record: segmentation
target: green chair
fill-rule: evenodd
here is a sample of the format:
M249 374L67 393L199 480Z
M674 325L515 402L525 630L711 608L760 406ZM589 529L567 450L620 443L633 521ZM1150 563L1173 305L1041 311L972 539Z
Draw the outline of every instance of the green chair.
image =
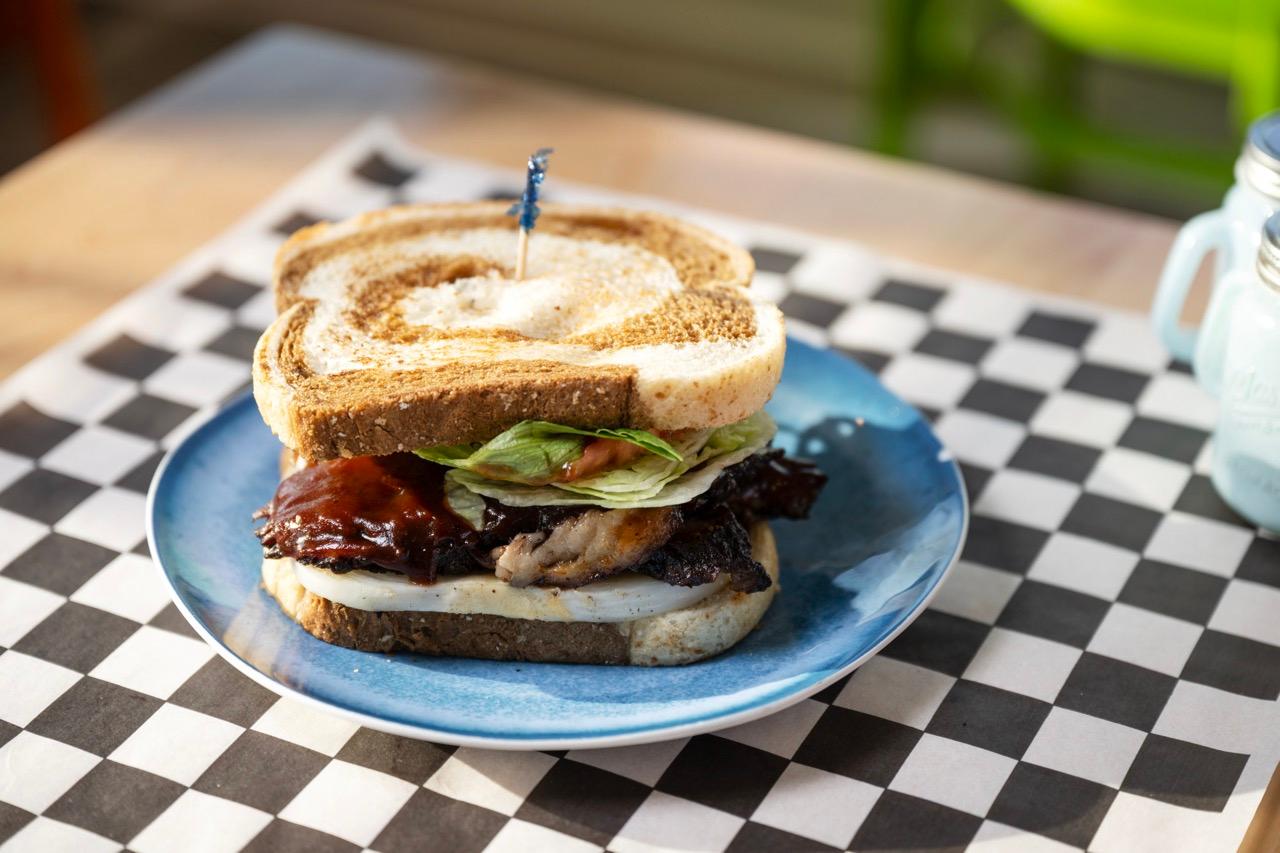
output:
M1009 68L984 57L984 38L1009 19L994 2L960 7L968 12L957 20L955 0L886 0L878 106L880 121L876 146L887 153L903 154L911 120L931 92L960 90L982 99L1015 124L1030 141L1037 158L1034 182L1049 189L1059 188L1075 163L1085 161L1148 174L1153 178L1207 183L1219 189L1228 182L1235 149L1213 149L1165 138L1154 139L1099 126L1082 114L1075 93L1081 56L1092 55L1224 82L1230 87L1234 122L1241 131L1253 118L1280 106L1280 0L1006 0L1043 34L1030 76L1025 68Z
M1280 3L1275 0L1007 0L1013 6L1048 33L1080 51L1122 61L1130 61L1229 83L1232 92L1234 117L1241 130L1253 119L1277 106L1280 83L1276 57L1280 49Z

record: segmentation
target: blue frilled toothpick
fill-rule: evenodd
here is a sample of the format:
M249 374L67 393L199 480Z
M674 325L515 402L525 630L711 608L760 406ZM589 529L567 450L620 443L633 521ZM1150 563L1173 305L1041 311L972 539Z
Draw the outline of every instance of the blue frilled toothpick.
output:
M512 205L508 211L508 215L518 216L519 226L519 240L517 250L516 279L521 280L525 276L529 236L535 225L540 212L537 204L541 185L544 181L547 165L547 159L554 149L541 147L528 158L526 185L520 201Z

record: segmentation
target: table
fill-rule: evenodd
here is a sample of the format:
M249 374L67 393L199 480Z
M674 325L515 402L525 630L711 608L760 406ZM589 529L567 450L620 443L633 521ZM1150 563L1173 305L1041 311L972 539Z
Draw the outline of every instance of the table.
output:
M390 113L411 138L434 151L504 164L519 163L531 148L550 141L560 150L556 172L568 179L657 196L860 241L888 254L1040 290L1143 310L1177 225L1157 218L1061 199L788 135L518 79L508 74L424 58L300 28L274 28L261 33L164 89L23 167L0 183L0 311L23 322L11 325L0 344L0 376L10 372L215 235L372 112ZM1242 850L1273 850L1280 835L1280 782L1273 778Z
M1167 220L1064 199L763 129L519 79L511 74L446 62L304 29L276 28L262 32L150 96L27 164L0 182L0 311L24 321L0 339L0 377L7 374L221 231L346 132L375 111L390 113L410 137L433 151L507 164L518 163L537 145L552 143L558 148L557 175L857 240L891 254L980 276L1144 310L1176 226Z

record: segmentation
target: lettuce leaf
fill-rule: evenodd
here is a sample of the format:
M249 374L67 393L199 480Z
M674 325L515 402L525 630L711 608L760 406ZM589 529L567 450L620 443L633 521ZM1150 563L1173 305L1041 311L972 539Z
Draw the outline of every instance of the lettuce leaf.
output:
M414 453L424 459L492 479L532 485L546 484L556 479L567 465L580 458L588 441L597 438L614 439L635 445L646 451L645 459L656 458L675 465L681 461L681 454L662 438L643 430L622 428L587 430L541 421L522 421L482 445L454 445L419 449Z
M459 483L445 479L445 502L451 512L464 520L474 530L481 530L484 526L484 518L486 507L485 501L481 495L470 490Z
M460 487L511 506L590 505L608 508L625 508L667 506L685 503L706 491L724 468L741 461L765 447L776 433L776 425L766 413L760 412L741 422L716 429L700 431L679 441L674 449L680 454L679 462L649 453L626 466L566 483L525 484L496 480L459 466L445 477L449 487Z

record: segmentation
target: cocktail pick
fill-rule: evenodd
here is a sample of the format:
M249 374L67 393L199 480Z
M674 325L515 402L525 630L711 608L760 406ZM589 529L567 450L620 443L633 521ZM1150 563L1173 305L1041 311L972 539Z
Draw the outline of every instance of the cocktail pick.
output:
M547 159L554 149L550 148L540 148L528 158L526 184L520 201L513 204L507 213L518 217L519 225L519 233L515 279L520 280L525 277L529 236L535 225L540 212L537 203L547 167Z

